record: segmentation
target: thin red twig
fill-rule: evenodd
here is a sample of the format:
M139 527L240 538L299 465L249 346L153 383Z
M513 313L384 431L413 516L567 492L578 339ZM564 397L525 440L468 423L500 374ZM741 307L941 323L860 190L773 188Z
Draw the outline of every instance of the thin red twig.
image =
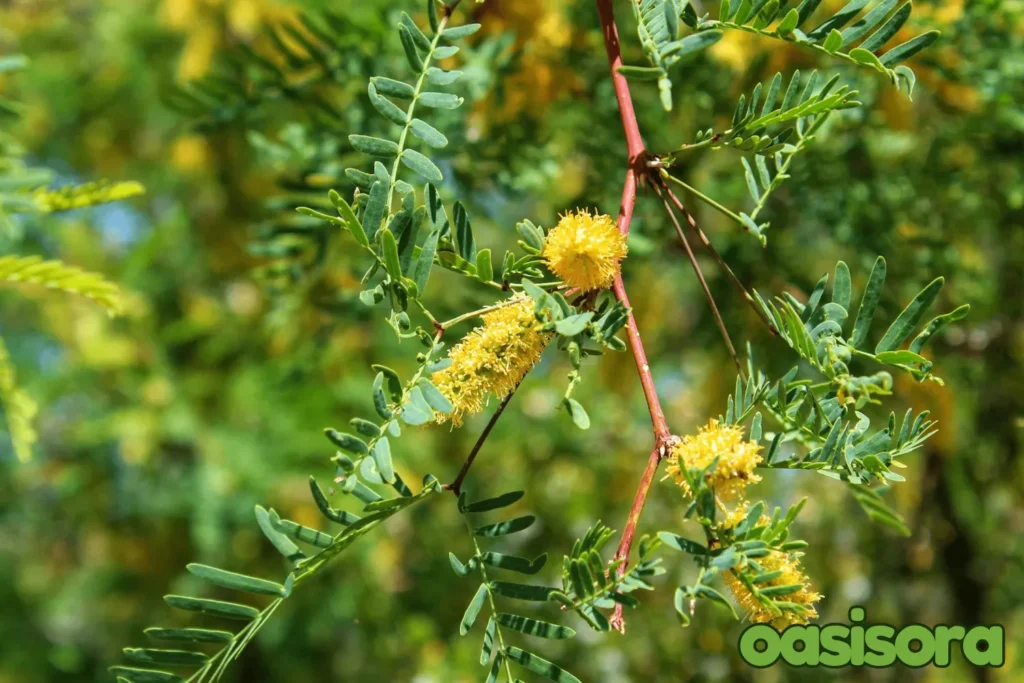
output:
M727 328L693 251L667 199L661 193L659 188L655 185L655 189L661 197L664 206L674 226L678 236L686 252L689 261L698 279L727 348L736 367L741 376L745 373L730 336Z
M688 226L694 233L728 276L739 292L766 325L773 336L778 336L778 331L773 323L757 304L754 298L714 247L707 236L698 226L693 217L668 185L662 181L661 189L666 192L671 201L682 214L686 217Z
M639 182L647 177L648 170L645 164L646 151L638 125L633 104L626 79L617 69L622 63L618 34L611 0L596 0L614 88L626 139L628 159L617 224L621 233L625 236L629 233ZM657 395L653 378L636 321L630 310L626 325L632 351L650 414L655 437L655 442L631 508L615 558L628 559L638 523L660 461L666 454L666 448L672 437ZM617 299L627 308L631 309L627 293L620 273L612 286ZM621 632L625 629L622 607L620 603L616 608L611 622L613 627ZM617 569L620 577L626 572L626 561Z
M646 151L638 126L627 80L618 70L622 63L620 44L611 0L596 0L607 54L618 105L624 128L629 156L632 162ZM628 222L624 232L628 232ZM620 220L620 230L622 225Z
M617 225L622 235L628 235L636 200L639 178L648 171L642 162L646 152L635 114L627 80L618 70L622 63L620 47L611 0L596 0L614 88L627 145L628 164L620 204ZM620 273L612 286L617 299L629 310L626 326L631 348L650 413L656 441L666 439L670 434L657 394L639 330L631 309L627 293Z
M454 481L450 484L442 486L444 489L452 491L454 495L458 496L462 493L461 488L465 478L490 433L514 395L519 385L517 385L510 393L504 397L475 443L472 449Z

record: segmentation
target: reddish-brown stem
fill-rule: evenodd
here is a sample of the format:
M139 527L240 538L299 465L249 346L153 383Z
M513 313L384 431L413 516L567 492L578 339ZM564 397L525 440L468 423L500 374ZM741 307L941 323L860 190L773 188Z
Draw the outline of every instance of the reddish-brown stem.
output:
M648 173L644 160L646 153L626 79L618 70L622 63L620 47L611 0L596 0L614 88L627 144L628 159L617 224L621 234L629 234L639 181ZM618 300L629 310L626 326L632 352L638 371L651 418L655 437L655 443L636 494L615 557L619 559L628 559L637 525L659 465L671 436L658 396L639 330L631 310L627 293L620 273L612 286ZM622 604L617 604L611 625L619 631L624 631ZM622 562L618 568L619 577L626 572L626 562Z
M450 484L442 486L446 490L450 490L458 497L461 493L461 488L464 480L481 449L488 437L490 433L514 395L518 388L518 384L502 401L478 438L454 481Z
M620 204L617 225L622 235L628 235L637 195L638 173L647 173L641 162L646 153L626 79L618 70L622 63L620 47L611 0L597 0L597 4L614 88L627 145L628 164ZM617 298L629 311L626 326L631 348L640 378L657 442L668 437L670 433L659 401L639 330L632 312L621 274L614 281L613 290Z
M646 150L638 126L627 80L618 70L622 63L620 44L611 0L596 0L614 88L626 138L628 154L632 165ZM628 220L624 232L628 232ZM624 226L620 218L620 229Z
M663 458L664 450L661 446L655 446L650 454L635 495L620 542L619 550L616 554L616 558L628 558L629 550L632 544L640 517L659 465ZM620 610L616 610L613 620L613 626L620 631L624 631L624 621ZM619 571L620 576L626 571L624 562Z
M634 317L631 310L628 314L626 326L632 352L648 407L656 442L662 441L670 436L670 431L657 395L653 376L648 362L640 333ZM630 303L620 274L613 283L613 291L619 301L629 310Z

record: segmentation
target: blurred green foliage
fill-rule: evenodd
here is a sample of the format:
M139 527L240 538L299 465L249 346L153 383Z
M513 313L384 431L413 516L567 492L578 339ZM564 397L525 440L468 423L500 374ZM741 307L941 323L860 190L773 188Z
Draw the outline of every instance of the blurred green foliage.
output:
M317 526L306 477L330 475L322 429L368 411L372 361L408 370L414 353L358 303L359 262L343 254L297 286L283 283L260 239L287 221L285 209L331 187L352 191L339 172L355 153L330 141L377 126L365 94L366 79L403 58L394 31L403 2L307 3L313 9L330 4L345 25L337 81L314 86L342 118L311 121L290 97L245 108L239 120L203 120L169 107L176 84L208 74L237 44L266 41L263 25L291 20L296 4L264 0L17 0L0 8L0 52L28 54L29 71L0 81L0 90L29 106L17 134L35 159L70 181L131 177L148 187L143 199L66 214L25 218L0 236L2 253L37 254L106 274L135 295L134 311L113 322L86 304L32 289L0 299L0 324L23 385L42 404L35 460L23 466L0 439L0 683L101 680L144 625L178 623L159 596L198 588L183 566L194 560L259 575L280 576L282 561L251 522L255 503L270 504L293 520ZM1024 258L1024 24L1021 0L949 1L916 5L911 29L942 28L941 42L912 61L919 78L913 102L872 73L833 63L866 106L836 114L761 215L773 223L768 249L703 205L689 208L743 281L763 291L807 292L839 258L850 264L858 288L878 253L887 258L892 283L881 304L890 318L937 272L947 276L941 309L971 303L971 317L943 333L929 352L947 385L898 380L892 407L931 408L941 431L909 465L894 501L913 531L906 540L870 524L842 486L801 472L770 473L758 489L779 506L815 491L797 526L815 550L804 561L824 599L820 621L842 621L851 604L864 604L871 620L905 623L1002 623L1007 629L1007 663L1003 670L936 669L846 670L750 669L735 654L741 623L703 602L690 629L679 629L670 596L693 568L676 557L623 636L580 637L544 649L587 681L1013 681L1024 667L1024 475L1023 460ZM463 8L485 27L461 60L467 106L451 114L445 192L467 205L487 242L511 247L523 216L549 227L569 207L617 208L624 146L593 2L492 2ZM474 587L450 571L447 552L470 553L455 505L427 504L394 519L281 608L226 679L243 681L395 679L424 683L481 680L477 638L458 638L458 623ZM566 552L594 519L621 525L650 445L649 422L631 358L621 353L585 367L591 430L579 432L557 408L568 366L544 358L499 422L468 483L481 497L520 487L541 523L513 544L521 556ZM721 412L735 374L699 288L657 202L640 200L630 246L628 282L671 426L683 434ZM727 122L737 97L778 71L820 66L813 55L737 33L673 67L673 111L665 114L654 87L633 87L641 125L651 149L671 150L711 120ZM425 429L395 446L399 472L454 476L484 418L461 430ZM733 336L777 350L763 364L784 371L791 360L783 343L771 340L706 254L699 257ZM688 155L685 175L704 191L735 206L747 201L745 184L727 152ZM677 488L657 485L640 529L649 531L678 524L684 508ZM446 286L440 311L463 312L479 295L450 274L437 273ZM628 12L618 11L627 63L643 62Z

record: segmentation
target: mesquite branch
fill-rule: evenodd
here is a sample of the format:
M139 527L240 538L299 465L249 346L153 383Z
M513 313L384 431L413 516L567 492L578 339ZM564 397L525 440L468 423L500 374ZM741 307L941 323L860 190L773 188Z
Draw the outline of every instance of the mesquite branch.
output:
M627 164L617 224L621 233L626 236L629 232L639 183L647 180L650 170L645 161L647 154L639 129L627 81L617 68L623 64L611 0L596 0L612 79L627 145ZM639 329L631 310L626 324L631 349L638 371L652 421L655 442L631 508L616 555L617 559L628 558L639 520L658 467L667 452L667 447L672 437L657 395L654 382ZM628 295L620 273L614 282L613 289L617 299L630 310ZM617 605L611 624L618 631L624 631L624 622L621 605ZM620 576L626 572L625 561L618 569Z

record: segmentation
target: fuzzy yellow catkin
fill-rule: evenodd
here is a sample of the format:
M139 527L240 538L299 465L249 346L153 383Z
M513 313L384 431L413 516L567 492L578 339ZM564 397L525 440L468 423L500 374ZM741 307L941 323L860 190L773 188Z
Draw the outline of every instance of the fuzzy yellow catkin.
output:
M621 261L627 254L628 250L625 239L610 216L603 214L592 215L586 210L578 210L563 215L558 223L546 237L543 256L552 272L567 284L584 292L608 288L619 273Z
M714 491L720 503L738 505L737 512L746 508L743 496L747 485L760 481L760 476L755 473L755 469L762 460L760 453L761 447L754 441L744 439L743 429L734 425L724 425L712 418L707 425L700 428L697 435L688 435L675 445L668 457L667 474L673 478L687 496L692 495L682 469L705 468L718 458L717 466L707 475L707 482Z
M814 605L823 597L814 591L800 564L798 555L774 550L767 555L757 560L763 573L781 571L781 575L771 580L757 585L761 589L774 586L801 585L800 589L779 599L803 606L805 611L801 614L793 611L782 611L780 615L775 614L755 597L747 586L736 574L735 570L726 571L722 577L738 603L747 613L753 623L770 623L779 630L793 624L803 624L818 616Z
M501 400L512 392L537 362L552 334L542 332L535 315L535 303L529 296L517 295L502 306L482 315L483 324L470 332L456 345L450 349L448 356L451 361L449 366L432 374L431 380L455 408L448 414L437 413L438 422L450 420L454 426L461 426L464 417L481 411L492 394Z

